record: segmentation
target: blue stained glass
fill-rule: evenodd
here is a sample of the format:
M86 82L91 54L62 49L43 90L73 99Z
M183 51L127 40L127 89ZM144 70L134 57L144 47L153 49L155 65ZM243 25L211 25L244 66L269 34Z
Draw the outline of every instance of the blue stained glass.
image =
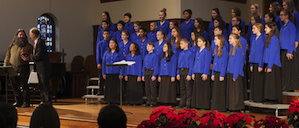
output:
M53 44L52 40L53 38L53 34L52 34L54 26L53 27L53 22L49 16L45 14L45 15L40 16L38 19L37 24L37 28L40 30L41 34L41 38L46 41L47 50L48 52L52 52Z

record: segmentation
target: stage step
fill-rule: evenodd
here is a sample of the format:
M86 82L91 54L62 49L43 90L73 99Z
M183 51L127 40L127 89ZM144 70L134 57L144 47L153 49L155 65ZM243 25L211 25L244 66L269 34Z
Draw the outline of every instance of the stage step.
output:
M283 92L282 91L283 95L288 96L299 96L299 92Z
M104 95L85 95L81 97L86 100L85 101L86 104L99 103L99 100L100 102L101 98L104 98ZM91 102L88 102L88 99L91 99ZM98 99L95 101L93 101L93 99Z
M244 105L246 106L255 107L262 108L275 109L275 116L278 117L285 117L283 116L279 116L278 114L278 110L286 110L288 109L290 105L288 104L265 104L261 103L251 102L247 100L245 102L244 100Z

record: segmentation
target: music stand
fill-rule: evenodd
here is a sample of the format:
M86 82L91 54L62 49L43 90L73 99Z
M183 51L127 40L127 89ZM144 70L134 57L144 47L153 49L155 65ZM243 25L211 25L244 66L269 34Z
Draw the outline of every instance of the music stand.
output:
M0 76L5 76L5 82L6 80L5 85L6 90L5 88L6 94L6 104L8 101L8 80L9 80L8 76L18 76L18 73L11 67L13 66L0 66Z
M136 63L137 62L129 61L121 60L123 61L116 62L112 64L106 64L107 67L119 67L120 69L120 74L119 72L120 76L122 72L122 67L125 67L130 66ZM122 109L122 80L120 80L120 105ZM126 112L124 113L128 113L133 114L131 112Z

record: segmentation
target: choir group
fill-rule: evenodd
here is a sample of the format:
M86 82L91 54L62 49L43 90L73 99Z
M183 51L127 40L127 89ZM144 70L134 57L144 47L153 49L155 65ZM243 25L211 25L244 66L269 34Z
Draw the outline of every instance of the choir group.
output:
M247 92L247 85L249 82L250 95L249 99L252 101L267 104L275 104L281 102L282 96L282 91L288 91L299 89L298 69L298 60L297 55L299 36L299 14L295 9L293 0L283 0L282 6L277 2L270 3L269 11L263 18L260 14L259 5L255 4L251 6L250 10L252 14L249 23L246 39L244 38L245 22L240 18L241 14L240 9L236 7L231 10L232 19L227 28L221 16L218 8L212 9L211 14L212 20L209 24L208 31L205 31L202 18L191 19L192 12L189 8L183 12L184 17L186 20L179 26L176 21L169 21L165 19L166 15L166 9L159 11L159 22L150 22L150 30L143 29L139 22L131 23L131 14L127 12L124 16L124 21L119 21L116 25L112 23L108 12L102 13L102 22L98 32L96 57L99 71L99 75L105 82L105 101L112 103L119 103L120 90L119 86L120 80L125 80L125 102L129 105L139 105L143 103L144 87L146 99L144 106L155 106L158 102L162 104L175 104L177 95L180 94L180 102L177 108L187 108L208 109L222 111L239 111L244 109L244 100L248 99ZM136 63L121 70L117 67L106 67L106 64L111 64L120 60L135 61Z

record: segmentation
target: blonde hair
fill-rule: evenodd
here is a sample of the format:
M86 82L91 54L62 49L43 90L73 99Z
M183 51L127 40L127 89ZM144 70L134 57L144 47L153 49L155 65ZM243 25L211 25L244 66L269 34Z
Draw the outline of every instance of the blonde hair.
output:
M237 39L237 44L234 46L233 44L233 50L231 47L229 55L232 54L232 56L234 56L237 48L239 46L242 50L242 47L239 36L236 34L233 33L229 35L231 36L236 39Z
M222 51L224 46L225 38L223 35L216 35L215 38L218 38L220 41L220 46L217 45L214 51L214 55L216 56L217 51L219 47L218 57L221 57L222 55Z

